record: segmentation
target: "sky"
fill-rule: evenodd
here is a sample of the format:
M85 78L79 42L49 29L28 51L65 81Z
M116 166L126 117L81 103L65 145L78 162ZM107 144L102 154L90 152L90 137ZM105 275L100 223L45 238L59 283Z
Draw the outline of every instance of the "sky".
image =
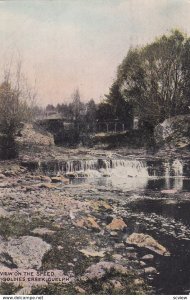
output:
M43 106L48 104L67 103L71 98L73 91L78 87L83 101L87 101L92 98L99 103L107 93L116 76L117 68L127 54L130 47L140 46L152 41L155 37L169 32L173 28L178 28L190 36L190 0L4 0L0 0L0 67L2 71L10 61L22 60L22 69L30 86L36 85L38 104Z

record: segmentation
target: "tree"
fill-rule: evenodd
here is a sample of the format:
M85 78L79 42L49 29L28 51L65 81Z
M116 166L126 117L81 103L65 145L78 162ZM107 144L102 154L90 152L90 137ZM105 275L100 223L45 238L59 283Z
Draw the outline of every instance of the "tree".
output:
M110 120L115 118L115 117L112 107L111 103L108 102L104 100L104 101L99 104L97 110L97 118L99 122L110 121Z
M128 102L126 102L120 90L120 86L117 80L115 81L114 81L110 89L109 94L105 96L105 101L111 106L112 116L113 114L112 118L122 122L123 123L128 127L130 127L133 121L133 114L132 105Z
M130 49L126 57L118 68L117 76L117 80L121 94L127 103L132 104L135 113L140 117L143 122L148 124L153 127L163 120L172 116L189 112L188 106L190 105L190 40L183 34L177 30L175 30L168 36L164 35L157 39L152 43L140 48Z
M32 98L31 90L27 89L22 86L21 77L21 69L19 63L15 75L15 79L14 81L9 69L5 74L4 81L0 85L0 136L1 140L0 145L0 157L6 159L12 158L16 157L18 153L16 148L15 137L21 127L21 122L28 121L32 116L31 112L32 110L28 104L28 100Z
M48 112L52 112L53 111L54 113L55 109L54 105L50 104L49 103L46 107L46 111Z
M74 120L77 121L79 120L80 115L81 105L80 94L78 89L76 89L73 94L72 98L73 102L72 100L72 105Z
M96 128L96 109L97 111L96 105L93 99L91 99L86 105L86 109L85 124L86 122L85 126L87 126L89 131L91 132L95 132Z

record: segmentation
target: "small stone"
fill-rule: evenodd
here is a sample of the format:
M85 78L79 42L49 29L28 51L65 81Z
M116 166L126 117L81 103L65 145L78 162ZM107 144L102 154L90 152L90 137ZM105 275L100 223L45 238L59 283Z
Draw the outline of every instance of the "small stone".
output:
M3 174L4 175L7 177L11 177L16 175L14 171L8 170L6 171L4 171Z
M102 284L102 288L104 292L107 292L112 289L112 286L110 282L105 282Z
M145 274L156 274L157 272L156 268L152 267L148 267L144 269Z
M117 218L119 219L113 219L111 223L106 226L107 229L110 230L114 230L112 231L117 230L122 230L127 227L127 226L123 220L122 218Z
M40 188L44 188L51 189L56 188L53 184L49 183L44 183L46 182L42 183L38 185L36 185Z
M52 183L69 183L69 179L62 176L58 177L52 177L51 179Z
M0 207L0 217L8 217L9 215L9 214L4 208Z
M120 281L116 280L110 280L110 282L112 285L115 291L116 290L121 290L123 287Z
M145 282L141 279L135 279L134 282L135 285L143 285L144 283Z
M89 224L87 225L91 227L91 228L100 230L100 226L99 226L94 218L90 217L87 218L88 223L90 223L90 226Z
M162 190L161 193L164 194L175 194L179 191L175 189L170 189L172 190Z
M96 210L104 209L107 210L112 210L112 208L109 204L104 201L92 201L91 204L92 208L94 208Z
M47 176L40 176L40 180L44 182L51 182L51 178Z
M148 255L144 255L141 259L146 261L150 261L154 259L154 256L151 254L146 254Z
M117 236L117 232L114 231L109 234L112 236Z
M74 264L72 263L68 263L68 266L74 267Z
M82 250L78 250L85 255L87 257L104 257L105 254L104 253L106 252L102 251L97 252L99 251L95 251L92 249L80 249Z
M132 260L137 259L137 253L135 252L129 252L126 254L127 258L128 258Z
M51 182L51 181L50 177L46 176L36 175L32 176L27 176L26 178L33 181L40 181L47 182Z
M60 250L65 249L63 247L59 245L58 247L57 245L57 249Z
M111 292L113 289L116 293L116 291L120 291L123 287L121 283L119 282L121 281L115 280L110 280L107 282L103 283L102 288L106 293L106 291L109 292L107 291Z
M121 260L123 256L119 254L115 254L111 256L116 260Z
M124 246L124 244L122 243L117 243L113 246L117 249L119 248L123 248Z
M183 239L181 240L190 241L190 238L184 237L185 238L181 238Z
M82 288L80 286L76 286L75 289L76 292L80 294L86 294L86 291Z
M146 265L146 263L142 261L140 261L140 265L141 267L145 267Z
M126 250L129 251L134 251L136 249L133 247L126 247Z
M84 274L81 278L81 280L86 282L86 281L90 280L99 279L103 278L105 275L109 273L113 270L120 274L125 275L129 274L128 273L128 269L120 264L115 263L113 262L105 261L101 261L100 263L94 264L87 268Z
M46 228L36 228L31 232L33 233L41 236L46 235L52 235L56 232Z
M0 179L5 179L6 177L4 174L0 173Z
M72 223L75 225L75 226L83 228L87 228L91 229L100 230L100 226L97 223L95 219L96 218L94 218L90 216L88 217L84 218L86 217L84 217L80 219L79 219Z

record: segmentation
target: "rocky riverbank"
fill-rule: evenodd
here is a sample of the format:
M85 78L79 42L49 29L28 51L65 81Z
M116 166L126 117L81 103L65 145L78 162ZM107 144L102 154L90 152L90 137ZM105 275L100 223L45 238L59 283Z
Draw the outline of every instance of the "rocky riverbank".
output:
M15 163L2 163L0 177L0 235L1 239L0 258L1 270L7 271L24 269L46 271L62 272L71 279L69 283L37 282L21 282L17 283L3 282L0 289L1 294L10 293L51 294L144 294L155 293L148 279L158 276L154 261L155 257L170 255L168 249L152 236L144 233L139 234L128 222L127 210L121 200L122 194L96 187L88 182L78 186L69 183L68 179L61 177L51 177L29 173L27 169Z

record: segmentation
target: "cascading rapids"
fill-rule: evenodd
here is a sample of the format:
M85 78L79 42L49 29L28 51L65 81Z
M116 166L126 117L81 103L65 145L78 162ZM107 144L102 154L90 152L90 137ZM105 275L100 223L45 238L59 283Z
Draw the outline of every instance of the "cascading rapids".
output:
M180 160L176 159L173 161L160 161L160 165L152 163L152 161L150 165L149 161L144 160L132 159L119 159L101 158L99 159L88 159L61 161L42 161L39 165L39 169L44 173L51 176L61 175L74 175L74 177L109 177L116 176L122 178L135 178L139 177L146 178L156 178L161 176L166 178L175 177L183 177L183 164Z
M64 161L53 160L51 161L42 161L39 166L41 171L42 172L49 176L64 175L71 178L87 178L91 181L100 184L110 185L115 188L123 190L145 189L150 181L158 180L162 177L162 182L165 178L165 182L164 189L173 189L180 190L183 186L183 173L184 169L183 162L178 159L165 161L149 161L137 159L117 159L106 157L108 158L86 159L79 159Z
M118 159L99 159L95 160L82 160L77 162L75 161L68 161L66 164L66 168L65 172L67 176L72 176L73 174L78 177L86 177L95 180L99 180L100 185L103 181L107 185L111 185L113 188L125 190L130 190L134 189L145 188L147 184L149 175L148 176L148 171L147 166L145 161L136 160Z
M146 187L148 180L148 176L149 178L146 162L137 160L114 160L113 159L111 168L109 167L103 170L102 169L100 170L103 174L105 177L105 172L109 176L107 180L108 184L109 182L113 188L120 189L124 191L126 191L138 189L143 189Z
M71 161L67 161L65 171L66 175L69 175L73 173L78 174L79 176L83 174L87 176L88 177L109 177L114 176L114 175L122 178L131 177L148 177L148 172L146 164L144 161L132 160L113 159L115 160L107 159L99 159L95 160L81 160L76 163L77 162Z

